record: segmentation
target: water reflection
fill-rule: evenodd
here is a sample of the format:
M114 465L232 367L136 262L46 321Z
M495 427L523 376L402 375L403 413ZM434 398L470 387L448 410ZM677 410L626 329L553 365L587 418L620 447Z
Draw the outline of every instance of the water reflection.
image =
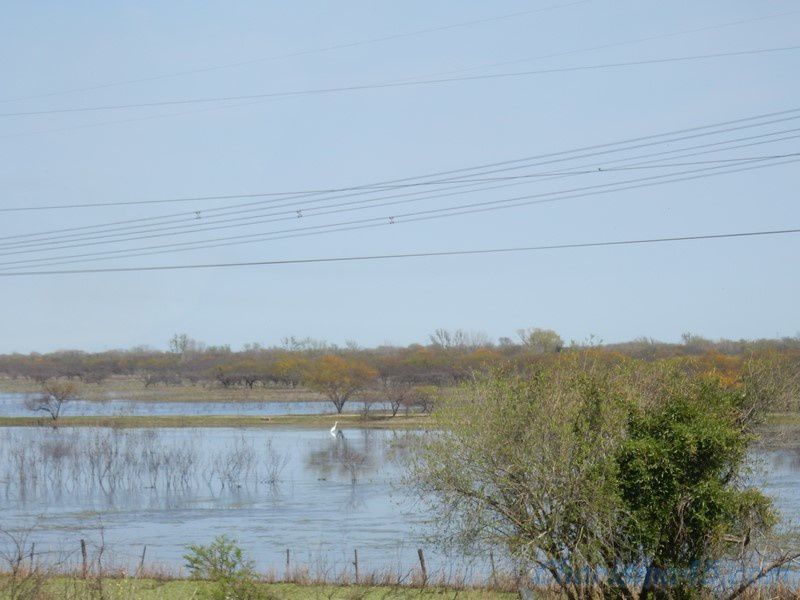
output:
M271 416L282 415L333 414L337 411L331 402L319 401L263 402L180 402L158 401L137 401L122 399L109 399L102 401L74 400L65 406L63 415L68 416L111 416L130 415L134 416L205 415ZM25 400L31 394L16 394L0 393L0 417L11 417L30 416L34 413L25 407ZM364 402L347 402L345 409L349 412L360 413L365 409ZM370 410L388 410L388 403L370 403Z
M320 479L327 479L334 472L343 477L348 477L353 484L357 483L359 478L375 468L375 462L368 449L361 450L348 439L343 432L339 431L335 438L323 448L311 450L306 457L305 464L311 470L319 474ZM359 446L364 449L364 443Z
M107 546L122 556L138 556L146 543L149 560L179 568L186 543L205 543L222 532L237 538L254 557L260 569L282 573L286 548L304 564L348 565L354 548L364 560L364 569L387 569L395 573L406 572L416 564L416 548L424 546L431 570L448 565L444 555L425 543L430 517L396 484L424 433L349 429L334 437L327 428L308 430L286 428L254 429L183 429L127 430L76 428L0 428L0 512L3 528L19 529L37 524L36 547L73 550L80 536L96 536L101 523ZM800 520L800 465L797 452L763 452L763 485L790 522ZM466 564L460 558L451 564Z
M39 520L39 544L67 543L63 536L102 515L107 537L123 547L147 544L152 558L178 566L185 543L204 542L222 531L236 536L265 561L278 547L320 551L321 540L338 539L333 548L323 543L325 553L344 551L344 546L385 551L416 542L412 527L418 516L401 514L397 508L400 498L390 489L400 470L389 454L396 432L353 430L332 438L327 431L290 430L178 429L147 430L8 428L0 430L0 512L5 526L22 527Z

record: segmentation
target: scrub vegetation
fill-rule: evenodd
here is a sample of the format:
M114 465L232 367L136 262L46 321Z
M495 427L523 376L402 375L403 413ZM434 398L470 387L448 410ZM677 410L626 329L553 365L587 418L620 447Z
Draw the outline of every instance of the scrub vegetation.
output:
M329 400L339 413L346 412L351 399L369 404L379 401L388 403L392 415L429 412L440 390L458 385L500 367L523 368L546 365L565 355L589 354L609 363L636 361L667 363L688 374L709 373L728 383L734 383L754 360L770 361L772 369L785 378L800 371L800 337L754 341L710 340L686 333L681 344L668 344L649 339L603 345L597 340L565 343L555 331L528 327L517 332L515 338L503 337L496 341L481 334L440 329L433 333L426 344L362 348L353 342L341 347L308 338L286 338L276 348L250 344L236 352L228 346L207 346L183 334L172 336L167 352L146 348L89 353L79 351L0 355L0 390L34 393L30 410L49 414L53 419L69 414L69 400L78 397L91 400L115 398L134 400L205 401L274 401ZM798 412L800 403L796 395L786 394L776 398L771 410L778 412Z
M481 590L453 581L428 581L424 571L406 580L387 574L336 575L315 579L297 572L282 584L257 570L234 540L225 537L186 548L187 579L125 574L97 565L78 574L26 558L25 544L11 544L0 581L0 599L99 598L392 598L419 597L504 598L520 589L534 590L538 597L656 599L797 597L796 576L780 577L798 566L800 550L790 524L782 523L770 499L750 484L751 452L765 426L791 429L800 414L800 339L714 342L686 334L682 344L662 344L649 340L613 345L565 343L554 331L531 328L496 343L481 335L438 330L427 345L362 349L353 344L340 348L309 340L287 340L281 348L248 347L240 352L204 346L180 334L171 339L169 353L143 349L95 354L75 352L0 357L4 387L37 389L26 401L31 417L1 419L0 425L45 425L60 430L38 445L25 445L9 430L4 439L3 482L29 494L43 481L64 492L92 490L239 488L254 480L267 488L279 480L285 460L268 445L256 453L246 445L234 445L202 462L194 448L171 449L159 442L159 433L126 428L172 426L268 427L272 425L328 427L333 417L352 427L408 427L431 432L416 436L407 479L435 516L434 540L465 555L497 556L510 571L494 574ZM132 383L166 398L192 390L226 394L286 393L333 403L338 415L254 417L230 416L69 416L69 404L77 398L101 397ZM343 414L354 399L363 407L359 414ZM77 425L110 429L66 430Z
M606 361L606 357L574 354L543 366L495 371L451 393L435 413L441 435L429 436L411 479L439 517L440 534L446 542L468 551L502 548L539 581L548 581L570 600L596 597L647 598L699 598L712 595L732 599L800 559L800 545L772 535L779 518L769 498L748 483L748 452L768 411L794 381L783 378L771 363L754 359L744 362L736 380L713 373L688 373L670 362Z

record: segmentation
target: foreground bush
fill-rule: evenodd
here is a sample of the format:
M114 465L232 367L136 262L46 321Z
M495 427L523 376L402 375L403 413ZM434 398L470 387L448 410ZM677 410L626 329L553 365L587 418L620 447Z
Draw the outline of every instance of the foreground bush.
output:
M534 576L551 580L570 600L595 596L697 598L715 588L716 593L733 599L774 569L795 560L800 554L764 546L776 518L770 501L760 491L745 486L747 449L771 399L760 380L741 380L734 385L706 375L691 375L682 370L632 361L616 364L601 363L573 355L527 373L497 372L465 387L448 400L437 416L445 434L431 437L416 468L414 481L423 493L430 494L441 517L441 540L481 551L493 546L504 548Z
M207 580L211 584L200 588L200 597L210 600L257 600L269 598L265 591L257 585L257 579L253 562L246 559L242 550L234 541L223 535L217 537L210 545L191 545L187 547L189 551L184 557L187 569L193 579Z

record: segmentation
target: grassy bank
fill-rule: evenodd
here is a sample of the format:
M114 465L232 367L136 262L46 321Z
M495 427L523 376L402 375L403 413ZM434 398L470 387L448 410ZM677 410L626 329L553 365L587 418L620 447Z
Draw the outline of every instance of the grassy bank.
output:
M319 394L304 388L277 388L256 386L252 389L241 387L226 388L212 383L192 385L190 384L146 386L141 379L122 377L113 377L100 384L85 384L81 386L80 398L91 401L106 401L110 399L155 402L185 402L189 403L216 402L288 402L325 400ZM23 379L0 378L0 392L11 393L41 393L41 386L34 381Z
M138 428L252 428L267 429L273 427L289 427L315 429L330 427L338 420L342 429L426 429L433 426L433 420L430 415L419 414L391 416L377 413L365 418L359 414L347 414L254 416L221 415L123 416L66 416L59 418L56 424L60 427L102 427L127 429ZM777 449L796 448L800 442L800 416L792 414L775 414L769 416L765 425L761 428L758 446L767 449ZM55 424L51 419L37 416L23 417L0 417L0 427L51 427Z
M101 580L60 577L49 578L41 584L39 595L15 596L2 588L8 586L8 578L0 578L0 600L25 598L50 600L61 599L75 600L96 598L106 600L195 600L204 597L203 593L210 584L198 581L121 578L106 578ZM451 590L443 588L430 588L426 589L406 587L339 585L305 585L286 583L266 583L259 586L266 600L373 600L384 599L401 600L405 599L434 600L507 600L518 598L518 594L485 590Z
M209 427L264 428L287 426L301 428L319 428L332 426L335 421L339 421L341 428L402 429L414 429L430 427L431 420L429 416L416 414L407 416L372 415L366 418L357 414L346 414L340 415L329 414L325 415L293 415L262 417L256 416L216 415L176 416L61 416L55 424L61 427L155 428L164 427L176 428ZM0 427L52 427L54 423L51 419L39 417L0 417Z
M197 600L209 597L213 584L204 581L155 579L122 577L97 579L60 576L47 578L37 581L28 579L16 590L10 583L10 576L0 574L0 600ZM511 600L520 598L519 592L474 588L421 587L377 585L273 583L257 584L258 598L265 600ZM794 586L774 584L767 586L756 586L746 590L739 598L743 600L795 600L800 597L800 591ZM533 597L541 599L556 600L567 597L549 587L536 590ZM699 597L710 599L715 597L710 590Z

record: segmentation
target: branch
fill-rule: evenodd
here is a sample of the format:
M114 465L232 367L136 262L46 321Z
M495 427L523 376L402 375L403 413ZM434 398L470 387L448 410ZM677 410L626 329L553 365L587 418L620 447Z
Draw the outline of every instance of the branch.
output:
M754 576L740 584L725 600L733 600L739 596L758 581L767 575L772 571L796 560L800 557L800 551L784 555L770 564L759 570Z

